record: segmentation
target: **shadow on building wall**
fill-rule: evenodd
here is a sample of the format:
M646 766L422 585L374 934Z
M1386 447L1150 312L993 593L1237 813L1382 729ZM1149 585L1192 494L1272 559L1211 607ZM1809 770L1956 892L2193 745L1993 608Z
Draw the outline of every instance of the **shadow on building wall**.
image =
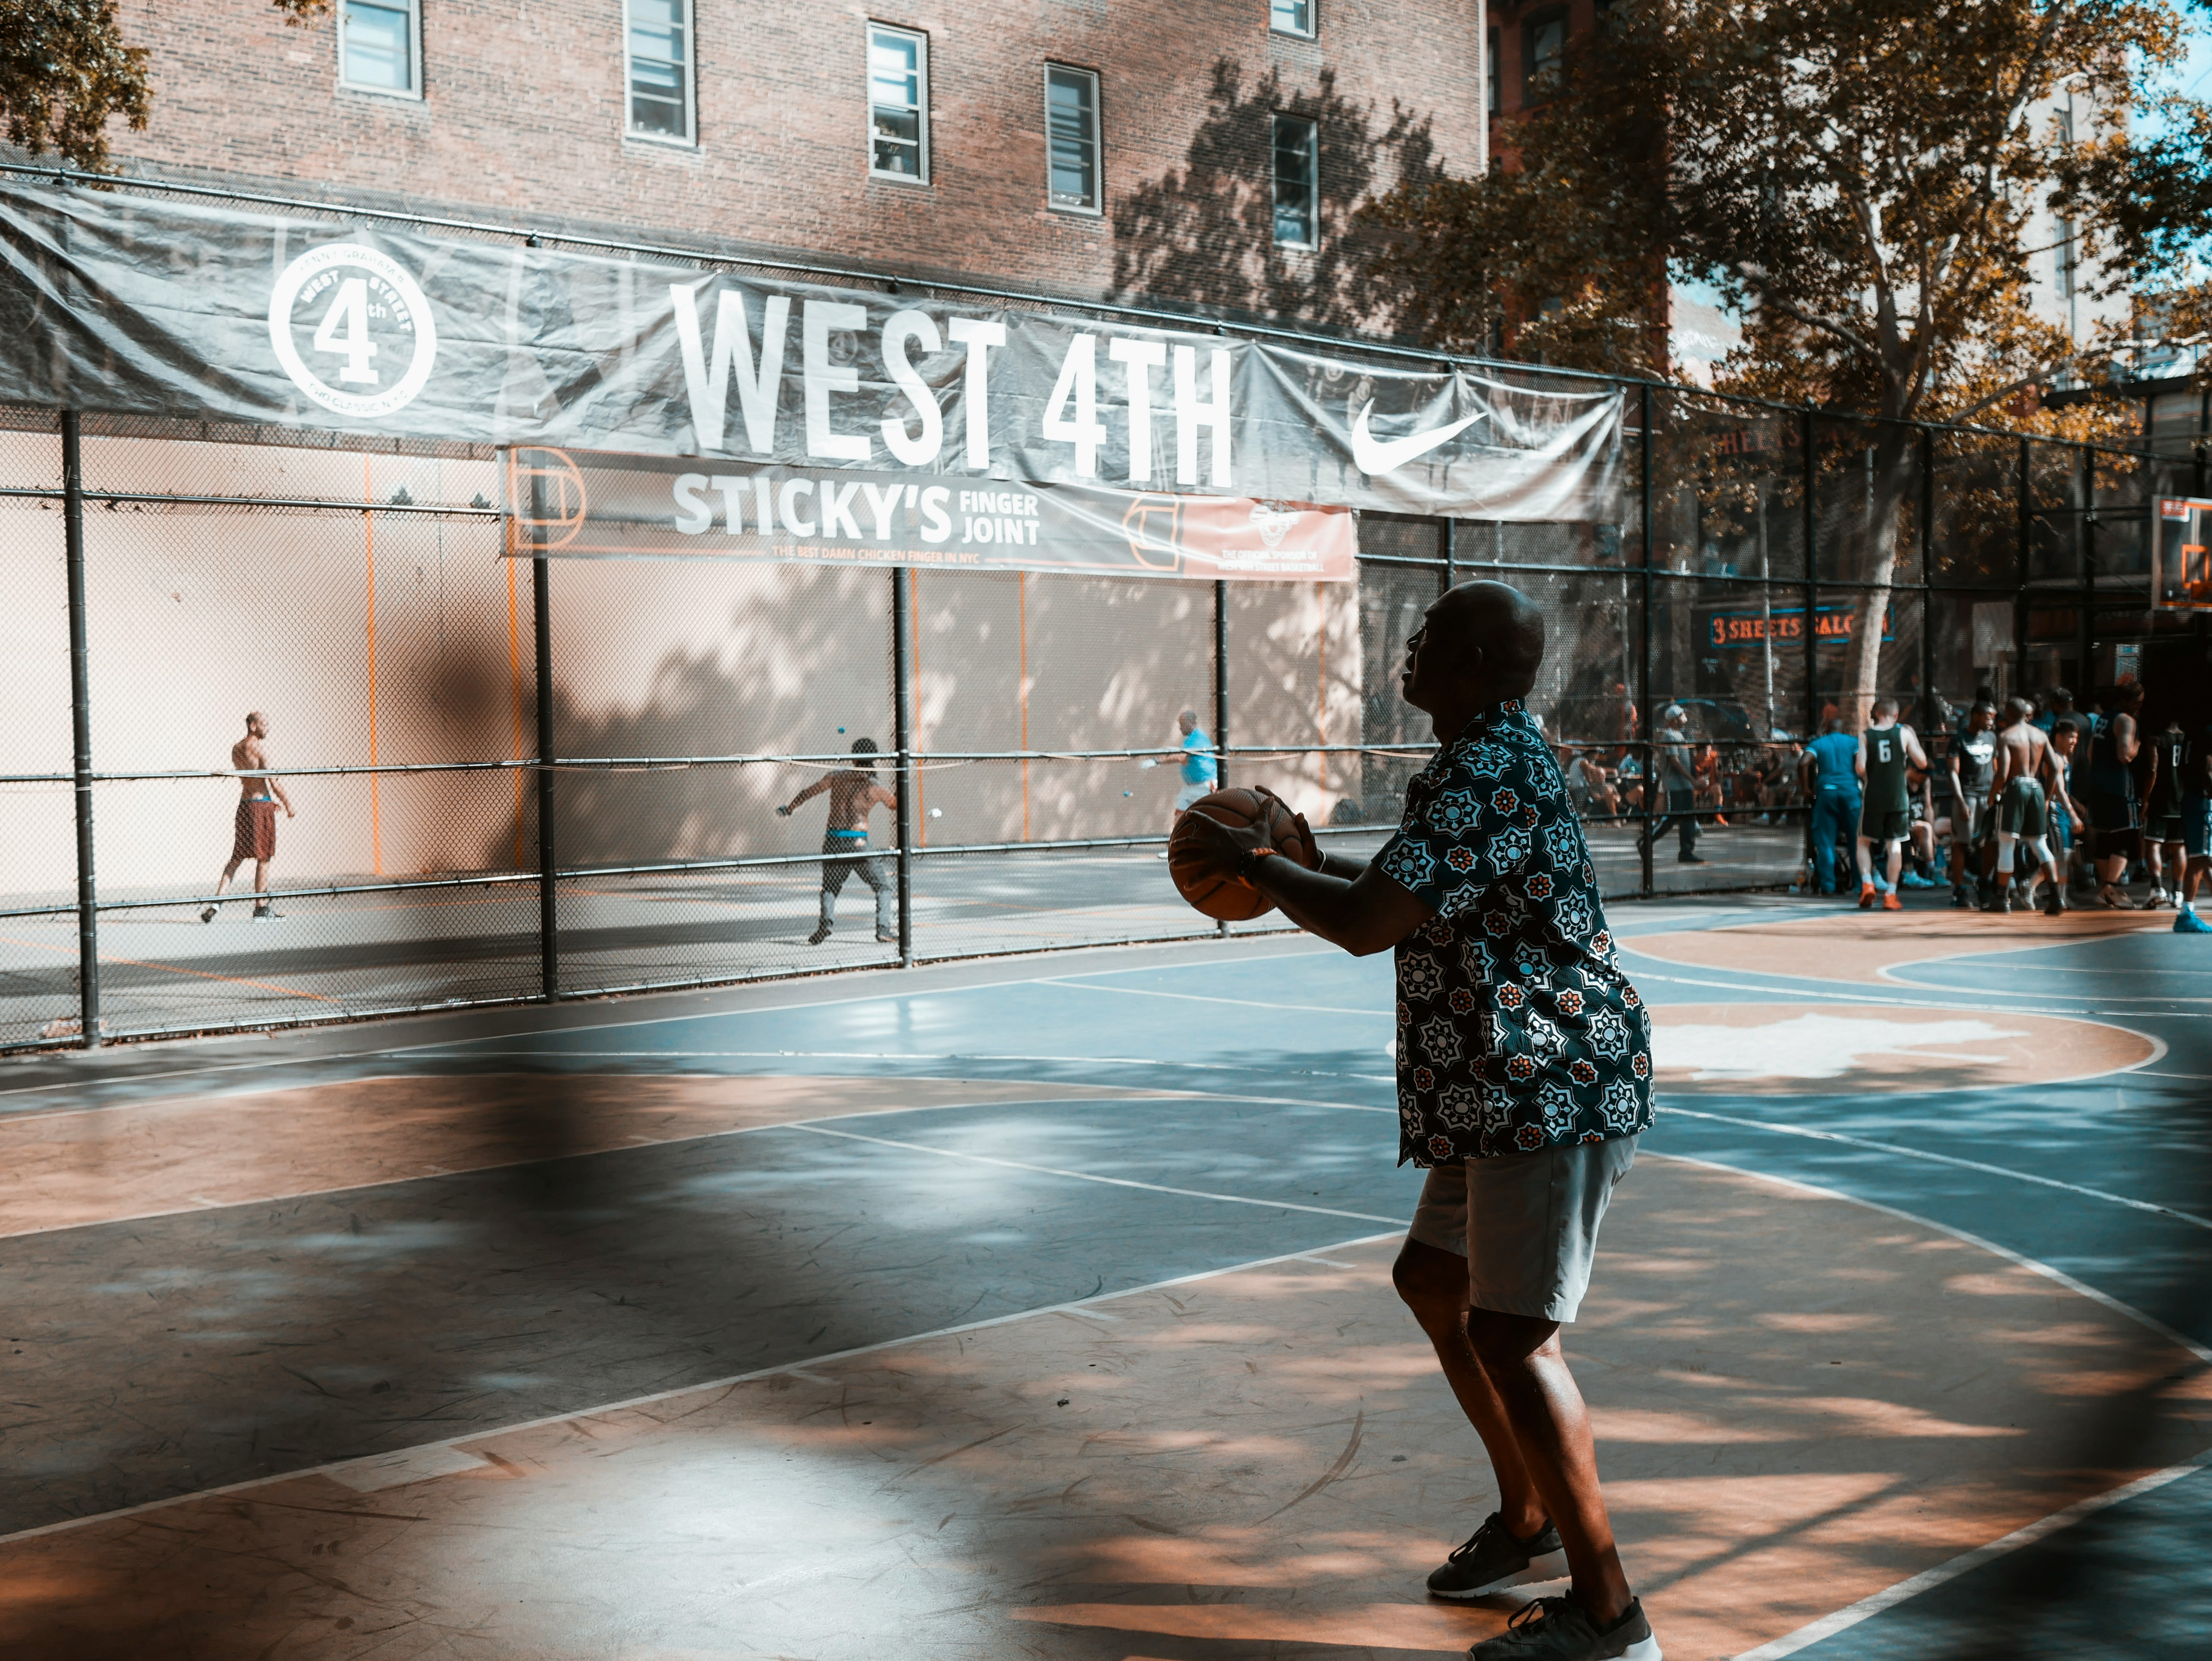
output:
M1323 70L1311 94L1286 94L1278 70L1245 87L1240 66L1223 58L1214 67L1206 113L1189 145L1184 167L1130 190L1113 210L1115 249L1111 298L1130 301L1144 299L1338 329L1374 325L1377 317L1368 276L1382 246L1379 235L1352 217L1360 203L1400 182L1419 185L1443 175L1432 138L1432 119L1394 105L1388 119L1337 94L1334 73ZM1314 250L1279 246L1273 237L1273 121L1279 113L1315 120L1319 137L1320 240Z

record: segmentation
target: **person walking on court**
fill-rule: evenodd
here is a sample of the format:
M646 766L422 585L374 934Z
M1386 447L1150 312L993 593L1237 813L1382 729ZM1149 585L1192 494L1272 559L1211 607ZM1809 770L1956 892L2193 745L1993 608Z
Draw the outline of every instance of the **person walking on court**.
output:
M1218 770L1213 743L1199 722L1196 711L1186 709L1176 717L1181 735L1181 782L1173 808L1177 819L1193 804L1215 788Z
M1948 762L1948 801L1942 805L1948 819L1953 907L1964 908L1972 903L1974 890L1983 885L1982 847L1990 807L1990 788L1996 746L1995 705L1990 699L1978 698L1972 707L1966 725L1955 733Z
M1619 964L1586 843L1551 751L1523 703L1543 657L1543 612L1510 586L1486 581L1461 584L1437 599L1407 645L1402 696L1431 716L1439 752L1409 785L1402 827L1370 863L1331 853L1315 871L1277 855L1263 825L1200 830L1200 845L1218 872L1243 876L1304 929L1358 956L1395 949L1400 1158L1428 1169L1420 1202L1393 1275L1488 1455L1498 1485L1499 1506L1427 1579L1432 1594L1461 1600L1493 1593L1540 1560L1563 1551L1572 1586L1515 1615L1510 1632L1474 1646L1472 1661L1658 1661L1661 1648L1623 1571L1600 1485L1593 1430L1559 1343L1587 1289L1601 1221L1652 1116L1649 1013Z
M251 916L255 922L283 917L267 897L268 869L276 850L276 812L280 805L288 818L296 816L280 780L269 770L269 760L264 744L270 728L265 714L253 710L245 717L246 736L231 747L231 765L240 778L241 794L234 815L234 842L231 855L215 887L216 900L199 913L202 923L211 923L218 914L222 899L242 862L253 861L255 903Z
M1856 766L1858 739L1844 731L1839 716L1826 721L1821 734L1808 745L1798 760L1800 788L1812 801L1809 822L1810 856L1815 889L1823 895L1843 891L1844 863L1842 848L1856 830L1860 817L1862 795Z
M2179 889L2174 932L2197 934L2212 934L2212 926L2199 917L2194 907L2198 887L2208 873L2212 873L2212 724L2194 728L2184 746L2180 774L2182 837L2185 865L2178 875Z
M879 751L873 739L854 739L849 749L855 758L848 770L826 774L775 810L779 817L789 817L795 809L818 794L829 792L830 800L823 843L818 926L807 940L810 945L821 945L832 934L836 899L848 877L856 875L874 892L877 942L893 945L899 939L893 920L893 892L878 859L867 854L870 816L876 806L896 808L897 796L878 783L872 762L857 758L875 757Z
M2132 768L2140 751L2139 717L2144 694L2139 683L2118 688L2115 714L2071 718L2088 727L2089 751L2081 769L2081 800L2090 825L2092 856L2100 904L2112 910L2136 909L2125 890L2126 868L2140 845L2140 806Z
M2054 775L2050 760L2051 740L2030 720L2033 707L2019 697L2008 699L2005 709L2007 724L1997 734L1991 786L1997 849L1992 893L1983 910L2002 914L2013 910L2010 885L2019 852L2024 846L2032 861L2021 880L2023 896L2029 891L2039 871L2049 879L2051 915L2060 915L2064 909L2059 870L2046 837L2051 803L2043 781Z
M1677 862L1693 865L1707 862L1696 853L1698 834L1696 806L1697 774L1686 730L1687 714L1680 704L1671 704L1664 710L1654 748L1654 770L1665 812L1637 843L1639 854L1656 845L1671 826L1679 826Z
M1880 885L1881 905L1889 911L1903 910L1898 890L1905 844L1912 830L1907 766L1926 770L1931 765L1913 730L1899 721L1897 699L1884 695L1873 703L1871 725L1861 736L1854 759L1855 771L1862 785L1862 807L1856 843L1856 864L1860 878L1859 910L1872 910L1876 899L1877 882L1874 849L1881 848L1886 876Z
M2148 777L2144 784L2142 844L2152 887L2145 905L2150 910L2177 906L2187 863L2183 822L2182 774L2188 737L2178 718L2170 718L2166 727L2143 739L2142 751L2148 763ZM2172 887L2167 885L2166 873L2170 868L2172 873Z

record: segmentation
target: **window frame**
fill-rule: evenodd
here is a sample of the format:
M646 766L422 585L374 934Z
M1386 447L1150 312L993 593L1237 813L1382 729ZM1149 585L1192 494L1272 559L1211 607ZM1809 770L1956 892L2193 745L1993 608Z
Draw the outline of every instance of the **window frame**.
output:
M1503 113L1502 30L1492 24L1486 28L1483 44L1486 55L1484 91L1486 104L1485 118L1495 118Z
M1275 247L1311 251L1319 248L1322 229L1320 222L1319 151L1318 122L1316 119L1285 112L1275 112L1271 118L1270 171L1271 245ZM1279 210L1283 182L1279 161L1282 152L1281 134L1285 123L1295 123L1306 131L1309 174L1306 181L1308 239L1302 241L1286 240L1280 235Z
M342 89L373 96L419 102L426 101L421 0L368 0L377 9L405 11L408 21L407 32L411 86L404 90L354 81L348 76L349 0L336 0L337 20L337 83Z
M1571 15L1566 5L1544 7L1522 21L1520 76L1521 107L1526 109L1538 107L1551 101L1553 93L1538 91L1537 82L1542 71L1538 68L1535 42L1538 30L1555 25L1559 30L1558 55L1554 64L1558 70L1564 72L1571 29Z
M1304 30L1280 25L1276 21L1276 6L1279 0L1267 0L1269 9L1268 33L1287 38L1311 41L1318 39L1318 16L1320 0L1302 0L1306 10L1308 24ZM1291 0L1291 3L1300 3L1301 0Z
M869 18L865 24L863 76L866 152L868 178L911 187L928 187L933 177L933 137L930 104L932 91L929 35L925 30ZM878 33L911 40L919 45L916 69L917 159L920 171L913 174L880 168L876 164L877 136L874 128L874 112L872 53Z
M1097 70L1048 59L1044 65L1046 164L1046 204L1051 211L1093 217L1103 217L1104 196L1103 119L1103 78ZM1091 177L1094 201L1087 205L1058 200L1053 186L1052 87L1054 74L1079 76L1088 81L1091 88L1089 141L1091 152Z
M683 107L685 131L682 137L642 130L635 125L632 37L632 0L623 0L621 56L623 81L623 140L694 149L698 145L697 60L696 29L696 0L676 0L683 13L681 24L686 49Z

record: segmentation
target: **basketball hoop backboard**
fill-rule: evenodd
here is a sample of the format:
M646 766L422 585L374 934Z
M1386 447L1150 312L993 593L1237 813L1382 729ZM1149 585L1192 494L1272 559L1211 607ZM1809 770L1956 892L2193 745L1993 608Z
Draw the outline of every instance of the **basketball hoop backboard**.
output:
M2160 498L2156 502L2152 593L2154 605L2163 609L2212 611L2212 500L2192 498Z

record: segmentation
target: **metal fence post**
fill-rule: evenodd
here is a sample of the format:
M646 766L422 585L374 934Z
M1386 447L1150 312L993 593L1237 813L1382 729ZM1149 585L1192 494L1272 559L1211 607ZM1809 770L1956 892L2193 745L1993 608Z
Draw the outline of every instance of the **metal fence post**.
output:
M1649 898L1655 891L1656 798L1658 787L1658 757L1654 736L1653 609L1656 597L1654 568L1656 552L1653 407L1652 389L1648 381L1639 387L1640 453L1640 504L1642 538L1641 675L1638 699L1643 749L1643 824L1638 843L1640 853L1640 895Z
M557 917L557 861L555 830L555 765L554 699L550 619L550 557L541 547L532 558L532 596L538 752L537 788L540 916L541 995L546 1002L556 1002L560 995L559 955L560 944Z
M70 639L80 984L80 1035L86 1049L100 1045L101 1027L95 877L81 434L79 412L67 409L60 414L64 458L64 514Z
M2075 678L2076 697L2087 700L2093 675L2094 576L2094 452L2086 444L2077 447L2079 507L2076 517L2076 553L2081 570L2079 626L2077 631L2077 666Z
M2024 435L2019 441L2017 495L2018 513L2015 589L2014 673L2019 683L2009 687L2008 696L2021 696L2025 689L2033 524L2033 440Z
M1818 685L1817 485L1816 428L1813 409L1808 405L1800 415L1802 509L1804 570L1803 645L1805 685L1805 733L1807 745L1820 735L1821 707ZM1808 892L1818 891L1818 880L1826 866L1823 853L1816 845L1817 798L1808 802L1805 840Z
M1940 722L1936 691L1934 684L1935 666L1932 569L1936 546L1934 530L1935 494L1934 471L1935 460L1933 431L1923 426L1920 434L1921 490L1920 494L1922 636L1923 735L1931 735ZM1936 759L1929 751L1931 764Z
M1215 728L1216 789L1227 788L1227 753L1229 740L1228 583L1218 579L1214 585L1213 634L1213 712ZM1225 938L1231 933L1228 922L1217 922L1216 935Z
M1456 582L1455 544L1455 520L1448 517L1441 521L1441 545L1443 560L1441 592L1448 592Z
M896 757L895 779L896 847L896 862L898 944L901 966L911 967L915 961L912 906L912 854L914 834L911 742L912 706L909 575L907 568L895 567L892 571L892 657L894 747Z

